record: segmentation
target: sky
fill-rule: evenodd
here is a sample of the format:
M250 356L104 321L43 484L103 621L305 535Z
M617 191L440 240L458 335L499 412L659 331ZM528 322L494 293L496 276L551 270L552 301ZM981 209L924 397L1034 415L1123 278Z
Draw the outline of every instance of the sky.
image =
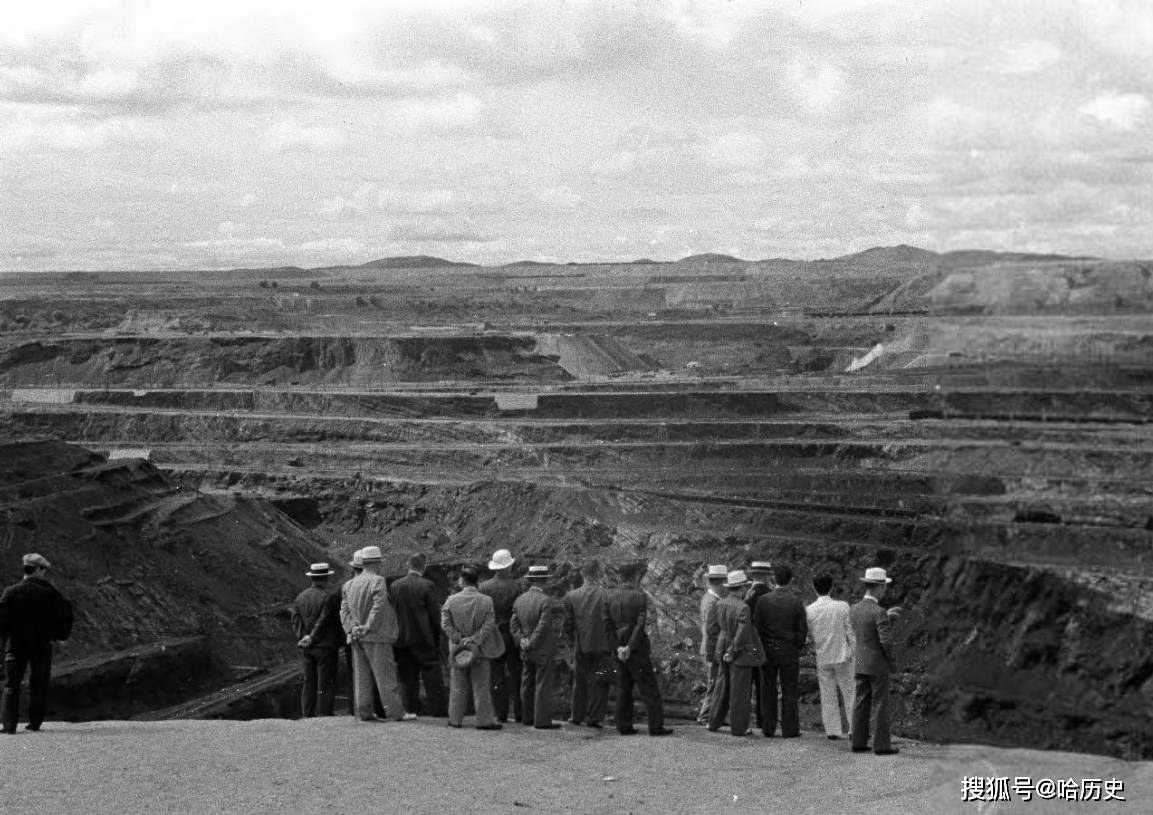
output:
M507 1L245 0L5 0L0 16L0 270L218 269L239 267L353 265L384 257L423 254L470 262L669 260L714 251L746 259L834 257L877 246L906 243L937 251L973 248L1129 258L1153 258L1153 4L1144 0L696 0Z

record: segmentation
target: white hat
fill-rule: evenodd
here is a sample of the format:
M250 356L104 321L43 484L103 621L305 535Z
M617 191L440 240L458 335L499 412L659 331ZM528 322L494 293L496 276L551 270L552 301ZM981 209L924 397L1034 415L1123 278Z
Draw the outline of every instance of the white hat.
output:
M551 577L548 566L546 565L535 565L529 567L526 577L530 579L543 579Z
M52 568L50 562L41 555L34 553L24 554L22 558L22 562L24 566L34 566L46 569Z
M313 577L322 577L334 574L333 570L331 570L328 563L324 562L310 564L310 570L306 574L306 576Z
M722 564L711 564L707 566L706 577L711 579L714 578L726 578L728 573L727 565Z
M750 582L743 570L735 570L728 573L726 581L726 588L736 588L747 585Z
M871 584L888 584L892 582L892 579L887 577L885 569L876 567L866 569L865 575L860 581Z
M354 552L349 565L354 568L363 568L362 551L364 550L360 549Z
M374 562L378 562L382 560L382 556L380 548L377 546L368 546L360 551L361 559L363 563Z
M501 549L494 552L492 559L487 566L491 570L500 570L508 568L512 566L515 560L512 556L510 551L506 549Z
M772 571L772 564L768 561L752 561L748 571L760 573Z

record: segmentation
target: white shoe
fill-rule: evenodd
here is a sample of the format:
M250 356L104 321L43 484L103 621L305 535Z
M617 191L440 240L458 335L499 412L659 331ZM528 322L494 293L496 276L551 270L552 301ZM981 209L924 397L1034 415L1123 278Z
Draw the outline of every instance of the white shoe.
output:
M403 714L402 721L414 720L418 718L418 714L410 712L405 712L407 713Z

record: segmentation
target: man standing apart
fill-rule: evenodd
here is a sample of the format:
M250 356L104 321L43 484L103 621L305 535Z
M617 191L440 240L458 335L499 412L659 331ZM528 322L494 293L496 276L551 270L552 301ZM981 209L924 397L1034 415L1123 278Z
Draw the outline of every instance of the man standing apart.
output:
M756 560L751 563L748 572L751 584L745 595L745 601L748 606L751 617L755 619L756 606L760 597L769 592L773 588L771 584L772 566L768 560ZM762 706L762 693L761 689L764 685L766 669L763 664L752 672L752 694L756 726L763 731L764 725L764 712Z
M505 643L504 653L493 660L491 667L492 693L495 711L499 722L507 722L511 700L514 721L523 722L520 690L522 678L522 664L519 645L511 634L510 623L514 601L527 589L523 581L512 576L512 566L516 562L507 548L495 551L488 567L493 573L493 577L481 583L478 590L493 599L497 627Z
M854 667L853 658L854 638L850 620L850 610L847 602L832 599L829 595L833 584L832 576L822 574L813 579L812 584L818 596L816 601L805 607L810 634L814 644L818 681L821 700L823 727L829 739L837 739L843 736L841 709L838 699L838 687L843 697L846 712L851 718L854 702Z
M565 595L566 630L574 643L574 674L571 707L571 720L573 724L586 724L593 729L600 729L607 707L609 687L615 668L611 647L612 635L606 623L605 606L608 595L601 582L603 573L600 561L590 558L581 567L583 585Z
M761 690L762 730L765 737L771 737L775 734L778 718L777 693L778 681L781 689L779 716L782 738L800 737L799 708L799 661L808 633L805 608L800 598L789 586L792 579L792 571L788 566L778 565L772 570L776 588L760 597L757 603L754 622L765 649L766 661Z
M448 706L449 726L461 728L467 707L470 686L475 701L477 730L499 730L503 726L495 721L490 674L491 661L503 652L504 640L496 626L493 600L478 591L478 572L473 566L464 566L459 575L460 591L447 599L441 613L441 624L453 652L462 647L473 650L473 659L467 667L461 667L455 659L450 659L450 686Z
M547 566L530 566L527 576L529 590L515 599L510 625L511 633L521 649L523 666L521 689L521 706L523 713L523 723L539 729L549 729L560 727L551 720L557 652L559 644L558 630L559 616L564 613L560 604L544 592L544 587L551 576Z
M333 716L339 648L344 640L340 619L340 595L327 591L328 578L334 573L327 563L314 563L306 574L313 584L294 599L290 614L292 624L300 648L303 679L301 701L303 718L310 718L316 715Z
M378 690L388 718L400 721L405 715L399 692L393 650L398 634L397 617L389 601L385 578L380 574L382 557L378 546L370 546L361 550L363 572L344 585L342 591L341 620L353 652L354 700L358 718L363 721L374 721L372 691L374 684Z
M52 658L52 640L66 640L71 632L73 617L72 606L46 578L51 565L42 555L24 554L22 560L24 576L22 581L7 588L0 597L0 644L7 640L4 661L6 676L5 685L0 701L0 722L4 733L11 734L16 732L21 685L25 671L29 668L29 712L26 730L39 731L46 713Z
M623 735L635 735L633 691L635 685L647 710L649 736L662 736L671 734L673 730L664 726L663 702L651 660L651 646L646 630L648 607L647 595L639 588L644 567L635 565L621 570L623 585L609 596L606 611L612 631L618 664L619 679L615 715L617 731Z
M887 612L881 608L880 603L891 580L883 568L869 568L861 580L865 585L865 594L862 600L850 608L850 621L855 640L854 656L856 685L852 721L852 752L867 752L870 733L870 717L874 722L873 752L877 755L891 755L900 752L891 746L889 696L890 676L894 668L892 633L890 619L897 610Z
M762 644L752 624L749 609L743 597L750 582L743 571L736 570L728 574L726 585L729 594L713 607L711 626L717 630L712 644L715 662L720 665L719 679L714 694L708 730L719 731L727 714L733 736L747 736L750 716L750 691L752 675L765 660Z
M422 713L436 717L447 716L447 704L441 660L441 606L435 585L423 576L428 563L424 554L416 553L408 558L408 574L392 583L389 590L398 617L399 633L395 654L406 712L413 716ZM428 707L422 709L420 699L420 684L423 679Z
M705 577L706 581L706 591L700 602L700 615L701 635L700 654L707 666L707 679L705 693L698 713L697 720L699 724L708 724L711 700L718 678L719 666L714 660L712 650L709 645L711 634L709 628L710 611L721 598L728 572L727 566L720 564L707 566Z

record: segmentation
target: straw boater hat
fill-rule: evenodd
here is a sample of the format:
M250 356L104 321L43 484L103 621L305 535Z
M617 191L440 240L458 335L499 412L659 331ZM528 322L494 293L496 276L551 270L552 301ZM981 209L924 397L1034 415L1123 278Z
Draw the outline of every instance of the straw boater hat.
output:
M362 563L377 562L382 561L382 556L380 548L377 546L368 546L360 551Z
M882 568L875 567L866 569L865 575L860 581L869 584L888 584L892 582L892 579L887 577L886 570Z
M530 566L526 577L529 579L546 579L551 577L548 566L544 565L536 565Z
M494 552L492 559L488 564L488 568L493 571L502 570L511 567L515 561L508 549L501 549Z
M748 585L750 581L743 570L735 570L728 573L725 586L728 588L737 588Z
M22 562L24 566L34 566L46 569L52 568L50 562L45 558L39 554L35 553L24 554L22 558Z
M772 564L768 561L753 561L748 570L751 573L768 573L772 571Z
M706 576L708 579L727 578L728 572L727 566L723 564L711 564L707 566Z
M334 574L334 571L330 569L329 564L325 562L311 564L310 569L306 574L306 576L313 577L325 577Z

